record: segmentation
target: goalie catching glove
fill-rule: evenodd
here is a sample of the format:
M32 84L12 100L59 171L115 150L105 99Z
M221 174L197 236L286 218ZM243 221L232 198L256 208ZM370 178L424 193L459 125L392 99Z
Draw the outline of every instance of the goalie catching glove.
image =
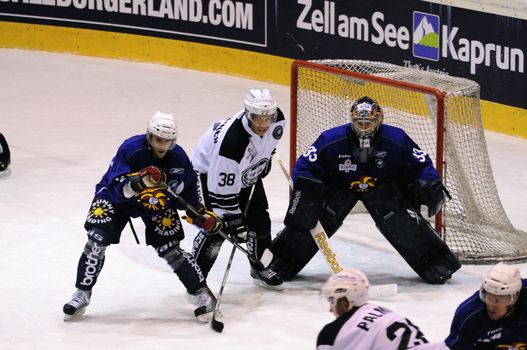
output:
M437 214L443 205L445 198L444 194L446 194L450 200L452 198L440 179L419 179L408 185L408 187L415 197L416 201L418 205L425 205L428 209L428 217L430 217Z
M199 228L205 232L210 235L216 234L220 231L223 226L222 220L217 216L214 212L206 210L205 207L201 206L195 210L202 216L198 217L192 218L192 213L187 210L187 215L183 217L187 222Z

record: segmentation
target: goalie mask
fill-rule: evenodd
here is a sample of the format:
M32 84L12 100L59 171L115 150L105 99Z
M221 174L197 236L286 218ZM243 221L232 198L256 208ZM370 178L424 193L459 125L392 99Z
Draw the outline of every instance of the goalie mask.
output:
M383 120L383 113L381 108L376 101L369 97L364 96L355 101L351 108L351 126L358 140L358 150L355 150L354 156L359 162L363 163L369 161L372 153L373 139Z
M322 297L326 298L331 305L331 310L337 317L340 316L337 312L336 307L339 299L344 298L348 300L349 305L347 311L351 310L354 307L359 307L367 303L369 287L369 282L365 274L360 270L348 268L330 277L323 287L320 293Z
M258 135L263 136L271 124L277 121L277 103L268 89L250 89L247 93L244 103L247 118L250 122L251 129Z

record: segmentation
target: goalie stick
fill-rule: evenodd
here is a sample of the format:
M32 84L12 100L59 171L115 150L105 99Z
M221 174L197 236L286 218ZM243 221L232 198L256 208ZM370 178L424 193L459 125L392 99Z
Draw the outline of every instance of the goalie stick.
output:
M253 256L244 248L227 234L221 230L217 233L232 244L245 255L247 256L249 260L253 263L260 269L265 269L269 265L271 261L273 256L272 252L268 248L264 251L261 258L257 259ZM166 186L165 188L168 193L178 202L185 207L187 215L194 220L203 220L203 215L198 212L195 208L188 203L181 197L174 192L170 186Z
M217 332L221 333L224 327L224 323L216 319L216 316L219 310L219 307L223 293L224 289L230 270L236 249L233 245L230 255L220 288L218 295L216 304L213 313L211 321L211 328ZM254 191L255 185L252 185L248 199L245 207L244 214L246 217L248 212L249 207Z
M310 232L317 246L323 255L326 262L333 274L335 274L343 270L342 266L338 260L336 254L329 244L329 239L319 220L317 221L316 226L310 230ZM397 294L397 284L386 284L384 285L370 285L368 297L372 299L381 298ZM281 169L288 181L291 191L294 186L293 181L280 156L276 152L274 155Z

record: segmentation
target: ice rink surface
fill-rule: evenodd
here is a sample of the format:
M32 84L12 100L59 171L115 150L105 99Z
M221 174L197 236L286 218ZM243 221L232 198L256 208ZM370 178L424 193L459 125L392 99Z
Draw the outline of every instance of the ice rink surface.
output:
M121 142L132 135L144 133L147 121L156 110L175 114L179 125L178 142L189 154L198 138L214 120L221 119L241 109L246 90L255 87L269 87L288 118L289 114L289 87L221 75L148 64L28 51L0 49L0 130L6 137L12 152L12 175L0 179L0 349L314 349L318 331L334 318L317 293L330 272L318 254L297 280L287 283L284 292L270 292L252 285L247 260L240 254L236 255L222 302L225 330L220 334L193 320L193 307L184 298L184 289L177 277L149 246L136 244L128 227L123 233L121 243L107 249L106 261L85 316L80 321L67 323L62 320L62 306L73 292L77 261L86 240L83 224L96 185ZM374 301L406 316L419 326L429 341L440 341L447 336L452 316L457 305L477 289L489 265L464 265L446 285L434 286L423 283L377 231L369 217L359 215L351 218L331 242L344 266L360 268L368 275L372 284L398 283L399 292L396 296ZM497 186L505 209L516 228L527 231L527 140L487 132L486 136ZM265 182L270 202L274 236L279 229L288 203L287 182L276 164ZM226 242L209 277L209 285L216 294L219 289L230 249ZM185 223L186 237L182 245L189 251L196 230ZM288 133L277 150L286 161L288 157ZM134 222L142 242L142 223L137 218ZM526 263L517 265L527 278Z

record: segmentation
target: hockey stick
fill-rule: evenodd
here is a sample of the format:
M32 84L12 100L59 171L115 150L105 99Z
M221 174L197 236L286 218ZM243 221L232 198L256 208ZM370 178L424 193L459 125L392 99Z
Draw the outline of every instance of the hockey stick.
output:
M137 244L140 244L140 242L137 235L132 221L130 217L128 218L128 222L129 224L131 229L134 236L135 240Z
M230 255L225 272L223 278L219 293L218 294L217 301L213 313L211 321L211 328L217 332L221 333L224 327L224 323L216 319L217 314L223 293L223 292L232 263L236 249L236 246L233 246ZM248 211L249 207L254 191L255 186L254 184L251 188L244 212L244 215L247 216Z
M232 244L245 255L247 256L249 260L253 263L260 269L264 269L268 266L272 259L272 253L268 250L265 251L260 260L259 260L254 257L244 248L227 234L221 230L217 233ZM178 202L185 207L187 215L193 220L202 221L204 220L203 215L198 212L195 208L188 203L181 197L174 192L170 186L166 186L165 188L170 195Z
M333 274L335 274L343 270L342 266L339 262L334 251L329 244L328 239L329 239L319 220L317 221L316 226L310 230L312 236L319 249L322 253L326 262ZM369 298L374 299L394 295L397 293L397 284L388 284L384 285L370 285L368 296ZM294 186L293 181L282 160L278 153L274 154L281 169L288 181L291 189L292 190Z

